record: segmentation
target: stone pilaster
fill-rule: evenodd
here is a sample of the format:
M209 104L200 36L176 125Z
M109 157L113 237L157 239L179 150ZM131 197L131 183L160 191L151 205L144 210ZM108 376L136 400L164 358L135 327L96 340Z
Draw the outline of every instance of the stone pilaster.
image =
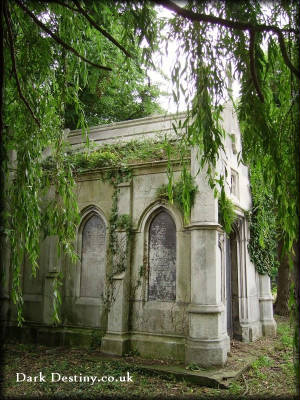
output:
M188 228L191 232L191 302L188 308L189 318L189 335L186 342L186 363L195 362L203 366L216 365L222 365L226 362L227 356L229 338L224 328L224 323L225 311L221 296L222 279L221 262L218 252L219 252L218 233L220 229L218 222L218 210L217 199L215 199L212 191L207 182L205 171L202 170L195 178L199 189L191 215L191 223ZM195 176L199 166L199 162L195 156L195 150L192 153L192 172Z
M122 254L117 254L116 257L124 257L123 263L124 263L125 270L121 272L117 271L111 278L110 288L111 292L108 309L108 314L107 331L105 335L102 339L101 350L106 353L121 355L125 354L129 348L128 317L129 310L130 264L130 245L126 231L121 229L116 232L119 250ZM118 216L125 215L131 216L131 183L124 183L119 185L118 212Z
M273 299L271 291L270 279L268 275L263 275L259 274L259 284L260 294L259 298L260 312L260 316L262 327L262 331L263 335L268 336L276 336L276 323L273 316Z
M46 272L45 277L43 295L43 322L47 325L53 325L53 317L54 309L53 305L54 301L54 283L58 276L61 269L61 260L58 256L57 249L57 244L58 240L57 236L53 236L48 239L49 241L49 257L48 268Z
M121 273L114 275L112 279L112 293L111 304L109 305L108 318L108 328L106 334L102 339L101 350L106 353L121 355L125 354L128 349L129 344L128 323L128 307L129 303L128 300L129 296L128 289L128 279L125 271Z

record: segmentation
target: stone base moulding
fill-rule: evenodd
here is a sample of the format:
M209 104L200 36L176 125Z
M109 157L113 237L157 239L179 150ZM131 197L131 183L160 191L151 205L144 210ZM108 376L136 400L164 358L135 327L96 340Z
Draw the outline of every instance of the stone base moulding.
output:
M179 361L184 361L185 357L185 338L177 336L169 335L146 334L140 333L133 333L131 337L131 349L139 352L142 356L146 358L167 359L171 359Z
M262 336L262 327L260 321L254 321L256 322L249 323L245 323L241 322L239 328L240 329L237 329L235 333L234 338L240 340L244 342L252 342L256 340L260 337Z
M259 297L260 313L261 318L262 334L266 336L276 336L277 326L276 322L273 317L273 298L271 294L270 294Z
M130 337L128 333L117 333L109 332L102 338L101 345L101 351L105 353L110 354L121 356L122 356L129 352L130 348Z
M200 340L189 338L186 340L185 359L185 364L196 363L203 367L220 365L222 366L226 364L227 358L228 349L230 344L230 339L228 335L224 335L223 338L216 340Z
M262 332L264 336L276 336L277 329L277 325L274 319L269 319L271 320L266 320L262 321Z
M147 358L172 359L180 361L184 361L185 342L185 338L161 335L155 335L139 333L128 334L108 333L102 338L101 347L101 351L108 354L122 356L131 351L136 352Z

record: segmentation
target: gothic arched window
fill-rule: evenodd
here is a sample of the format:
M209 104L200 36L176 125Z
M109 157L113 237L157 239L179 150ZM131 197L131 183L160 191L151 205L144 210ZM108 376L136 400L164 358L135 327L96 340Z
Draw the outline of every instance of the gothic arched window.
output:
M102 218L98 214L94 214L85 222L82 232L81 264L80 295L80 297L92 297L96 298L101 296L103 294L105 278L106 260L106 227Z
M176 227L174 222L170 215L165 211L160 211L153 219L150 224L149 231L149 283L148 300L172 301L176 299Z

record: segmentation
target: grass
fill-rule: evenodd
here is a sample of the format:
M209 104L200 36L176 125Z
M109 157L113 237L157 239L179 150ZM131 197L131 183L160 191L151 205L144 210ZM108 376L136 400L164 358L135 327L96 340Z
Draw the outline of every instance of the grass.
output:
M278 336L274 338L262 338L251 344L242 343L234 341L232 345L232 352L237 357L242 358L249 354L258 356L250 369L242 375L241 379L230 384L229 389L216 389L198 386L194 384L169 378L147 374L139 370L139 365L141 361L136 354L132 354L127 357L113 360L103 357L96 349L86 350L78 348L57 348L28 344L6 344L3 389L3 393L6 398L37 397L51 398L61 397L96 398L103 396L109 396L123 398L203 398L245 398L252 396L274 398L280 396L290 398L296 395L293 362L292 330L287 319L280 317L278 321ZM116 380L112 382L61 382L51 382L51 375L54 371L63 376L96 376L100 378L104 376L112 376ZM31 376L39 376L40 371L46 378L46 382L16 382L16 372L22 372ZM132 382L120 382L119 377L127 377L128 372ZM227 363L232 363L232 355Z
M229 389L233 395L257 395L271 397L269 398L280 396L291 397L296 395L295 386L295 373L293 361L293 330L287 318L277 316L277 338L271 341L269 346L267 346L263 355L259 356L255 362L253 362L251 369L241 378L239 382L233 382Z

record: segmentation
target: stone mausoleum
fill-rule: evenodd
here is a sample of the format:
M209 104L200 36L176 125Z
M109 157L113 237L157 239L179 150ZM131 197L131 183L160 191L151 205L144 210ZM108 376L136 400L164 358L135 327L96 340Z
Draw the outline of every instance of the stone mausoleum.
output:
M76 191L81 217L77 233L76 247L79 259L75 266L67 258L56 259L56 237L47 237L41 244L40 266L37 279L31 278L30 265L24 264L23 282L25 326L17 330L14 308L7 292L6 299L8 334L18 334L21 339L56 345L89 345L95 338L99 339L97 345L103 352L119 355L135 352L144 357L180 360L205 366L222 365L226 362L231 338L252 342L262 335L276 334L269 277L258 273L250 260L247 248L249 233L245 212L252 207L247 167L238 161L237 155L241 150L241 140L239 128L231 106L225 105L223 119L224 128L229 134L224 141L225 152L220 153L218 168L227 168L226 193L234 204L237 218L232 233L227 237L218 220L218 203L203 171L198 174L199 162L192 148L188 157L189 167L198 188L189 223L185 223L181 209L157 197L157 189L168 182L167 171L167 160L133 162L131 179L119 184L117 213L128 215L132 222L130 242L124 255L126 269L115 273L108 263L109 222L112 208L113 188L111 184L100 179L101 169L84 171L76 176ZM95 147L110 143L175 135L172 123L184 118L184 114L150 117L91 128L89 136ZM62 325L57 327L52 327L53 282L59 272L63 272L62 301ZM73 152L85 147L80 130L66 133ZM120 227L117 231L119 243L130 240ZM180 163L173 162L174 181L180 176Z

